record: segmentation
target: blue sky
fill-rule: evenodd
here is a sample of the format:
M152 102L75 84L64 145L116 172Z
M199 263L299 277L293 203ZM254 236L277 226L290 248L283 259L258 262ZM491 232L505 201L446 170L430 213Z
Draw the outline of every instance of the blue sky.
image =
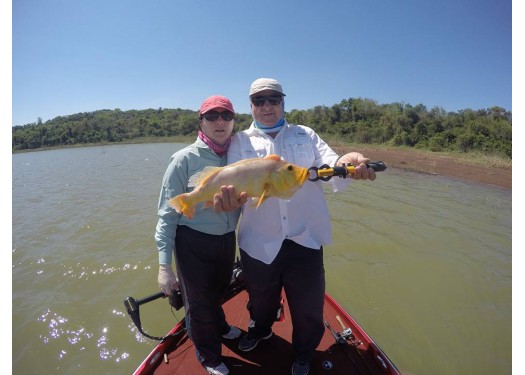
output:
M12 125L22 125L63 115L106 109L186 108L196 110L204 98L213 94L227 95L239 113L249 113L248 89L251 82L258 77L272 77L281 81L287 94L286 109L307 109L319 105L331 106L349 98L369 98L381 104L399 102L454 111L499 106L512 111L512 0L445 0L434 2L423 0L382 1L316 0L269 0L262 2L239 0L222 1L194 0L89 0L17 0L12 3Z

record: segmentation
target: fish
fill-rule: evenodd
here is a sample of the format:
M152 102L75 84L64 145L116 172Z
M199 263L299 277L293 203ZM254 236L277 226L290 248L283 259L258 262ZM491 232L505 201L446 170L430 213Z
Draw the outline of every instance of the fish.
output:
M169 200L168 204L179 213L191 220L194 216L197 204L205 202L203 208L212 207L214 195L220 192L221 186L234 185L238 200L240 192L246 192L249 198L257 198L256 207L260 206L264 201L271 197L286 199L292 197L294 193L298 191L308 177L308 169L283 160L278 155L272 154L262 158L255 158L245 159L223 167L207 167L191 177L188 183L188 187L196 186L193 191L177 195Z

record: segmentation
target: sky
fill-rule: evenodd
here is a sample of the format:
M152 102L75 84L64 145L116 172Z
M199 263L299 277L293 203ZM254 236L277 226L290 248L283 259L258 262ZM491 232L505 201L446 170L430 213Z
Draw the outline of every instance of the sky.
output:
M252 81L260 77L271 77L281 81L286 95L286 110L312 108L318 105L331 106L349 98L367 98L382 104L398 102L412 105L423 104L429 109L439 107L447 111L488 108L498 106L512 111L512 0L444 0L433 2L422 0L387 1L383 0L350 1L346 0L270 0L260 3L243 0L216 1L200 0L89 0L17 0L12 3L12 126L46 121L61 116L104 109L182 108L196 110L207 96L218 94L228 96L238 113L249 113L248 89Z

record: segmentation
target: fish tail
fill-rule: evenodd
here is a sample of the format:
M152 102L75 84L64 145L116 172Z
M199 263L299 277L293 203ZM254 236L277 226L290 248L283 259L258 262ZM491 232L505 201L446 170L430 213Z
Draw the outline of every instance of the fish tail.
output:
M189 202L188 198L189 194L185 193L176 196L168 201L168 204L173 208L179 213L185 216L191 220L195 213L195 207Z

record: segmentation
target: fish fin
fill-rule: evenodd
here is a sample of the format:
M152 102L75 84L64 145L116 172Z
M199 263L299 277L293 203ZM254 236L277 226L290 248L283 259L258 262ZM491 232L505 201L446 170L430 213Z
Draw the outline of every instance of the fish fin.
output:
M198 186L205 185L210 178L220 171L224 167L220 167L208 166L201 171L191 176L188 182L188 187L194 187Z
M266 195L268 191L270 186L269 184L265 184L264 189L257 203L256 208L258 208L268 197Z
M268 155L264 158L266 159L278 161L282 160L280 156L275 154L272 154Z
M185 216L191 220L195 213L195 206L188 203L187 200L189 193L184 193L171 198L168 202L168 204L180 214Z
M213 206L213 201L208 201L204 203L203 208L209 208Z

